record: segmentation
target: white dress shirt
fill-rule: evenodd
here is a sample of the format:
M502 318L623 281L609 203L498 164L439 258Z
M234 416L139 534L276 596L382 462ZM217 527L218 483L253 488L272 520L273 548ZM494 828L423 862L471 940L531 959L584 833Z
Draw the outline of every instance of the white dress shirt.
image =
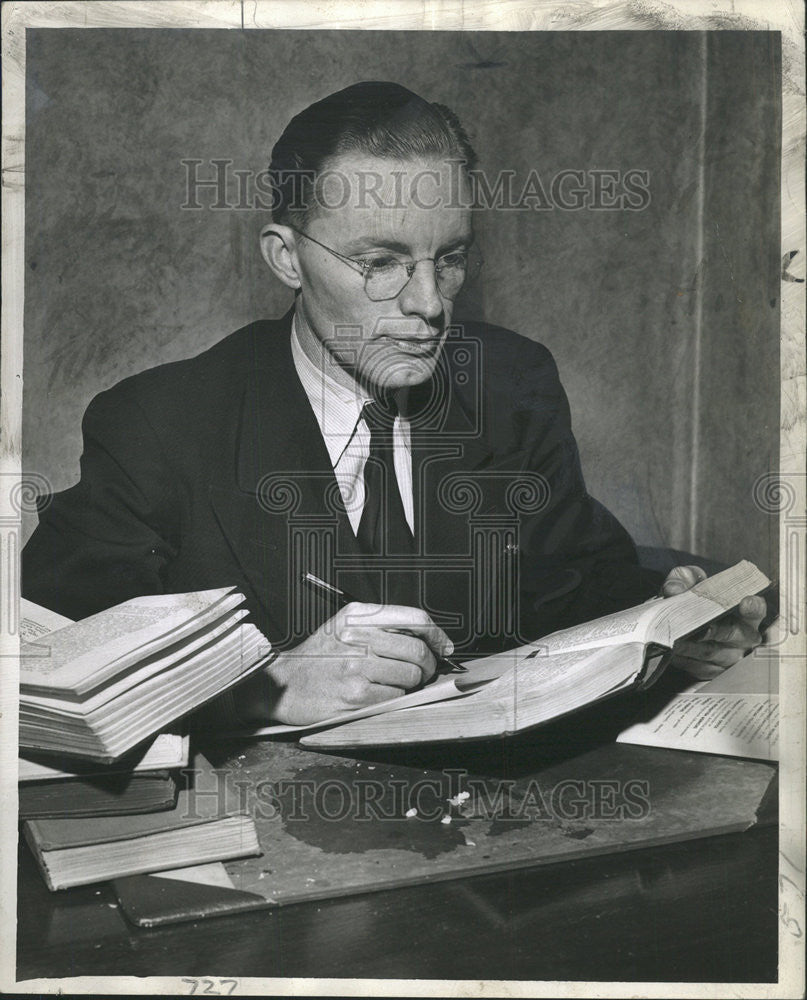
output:
M340 385L325 369L318 366L305 353L299 340L295 316L292 321L291 346L295 368L317 419L353 531L357 534L364 506L364 467L370 451L370 430L361 416L363 407L372 397L356 382L350 389ZM414 514L410 425L406 419L396 415L393 427L393 452L396 477L407 523L414 535Z

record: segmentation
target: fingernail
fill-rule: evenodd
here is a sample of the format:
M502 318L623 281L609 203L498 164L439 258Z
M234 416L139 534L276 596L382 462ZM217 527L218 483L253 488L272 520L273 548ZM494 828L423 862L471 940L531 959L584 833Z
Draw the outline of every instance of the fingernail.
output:
M454 649L454 645L452 641L448 640L444 646L444 655L449 656L453 653Z
M672 581L665 587L667 596L673 596L682 593L686 588L684 584L678 581Z

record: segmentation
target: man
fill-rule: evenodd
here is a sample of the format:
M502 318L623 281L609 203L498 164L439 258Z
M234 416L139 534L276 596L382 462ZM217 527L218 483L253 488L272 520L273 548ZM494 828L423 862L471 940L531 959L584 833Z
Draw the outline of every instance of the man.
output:
M638 567L633 543L618 522L585 492L564 392L549 352L530 340L481 322L452 326L453 302L480 264L473 242L470 173L476 157L455 115L393 83L362 83L328 97L295 116L273 150L274 221L262 231L262 252L273 274L296 293L294 308L283 320L251 324L194 359L146 371L95 397L85 415L81 481L46 505L23 559L23 591L33 600L76 618L136 595L234 585L245 593L253 617L281 652L264 673L238 688L235 707L241 720L306 723L403 693L432 677L441 656L507 646L640 601L654 594L659 582ZM727 666L756 643L765 602L749 597L737 617L678 650L685 663L704 674ZM692 585L702 573L681 567L665 581L665 595ZM316 591L302 580L307 573L327 584Z

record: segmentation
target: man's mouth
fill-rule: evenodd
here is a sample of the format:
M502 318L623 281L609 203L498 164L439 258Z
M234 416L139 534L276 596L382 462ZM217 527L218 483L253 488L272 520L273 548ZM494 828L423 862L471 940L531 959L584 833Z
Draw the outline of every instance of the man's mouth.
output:
M392 343L397 350L410 355L417 356L432 354L439 348L441 341L439 337L423 339L401 338L387 336L385 339Z

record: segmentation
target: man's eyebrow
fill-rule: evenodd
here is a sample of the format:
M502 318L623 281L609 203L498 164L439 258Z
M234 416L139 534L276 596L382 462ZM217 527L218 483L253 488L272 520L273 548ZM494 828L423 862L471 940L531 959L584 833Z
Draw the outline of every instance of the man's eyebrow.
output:
M343 253L348 256L374 249L387 250L411 256L411 248L407 245L394 240L382 239L377 239L370 236L359 237L345 245ZM460 246L470 246L475 241L472 232L443 243L437 252L437 257L450 250L455 249Z
M371 236L359 237L346 245L344 251L347 256L372 249L385 249L404 254L410 254L410 248L406 245L394 240L378 239Z
M437 257L454 250L460 247L469 248L474 244L475 238L473 232L469 233L446 242L441 246L437 252Z

